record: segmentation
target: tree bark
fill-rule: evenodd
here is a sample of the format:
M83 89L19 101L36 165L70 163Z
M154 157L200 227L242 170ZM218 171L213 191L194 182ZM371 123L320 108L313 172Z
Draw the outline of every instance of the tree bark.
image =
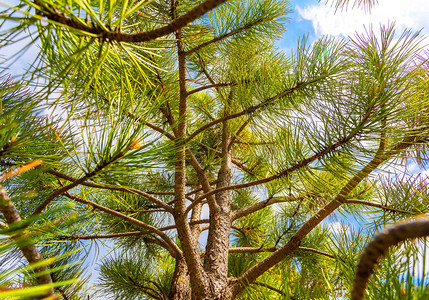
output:
M190 279L187 266L183 257L176 259L175 269L173 275L173 279L171 283L171 287L169 297L169 299L176 300L186 300L191 299L191 294Z
M228 262L229 240L231 224L231 208L230 201L231 195L229 190L225 190L215 194L216 210L210 210L210 218L209 231L206 249L206 253L204 257L204 268L209 278L211 295L206 299L231 299L232 296L229 288L227 279L228 275ZM231 137L228 127L228 120L223 121L222 138L222 163L218 174L217 189L231 185L231 155L229 146ZM228 107L224 110L227 115L229 111Z
M185 261L190 273L194 275L189 278L192 285L192 299L203 299L207 291L207 277L203 269L200 257L196 250L196 244L187 218L186 201L186 193L185 189L186 185L186 146L184 142L187 128L187 105L186 68L186 57L182 40L182 35L180 29L175 34L176 38L178 59L180 97L179 106L179 113L178 118L179 122L177 126L177 137L175 141L177 148L175 155L175 192L174 219L177 226L177 232L183 251ZM174 0L172 0L172 11L174 19L175 8L177 4Z
M29 264L37 263L43 260L42 256L35 245L35 244L29 241L30 237L27 233L23 233L14 236L13 239L18 242L18 246L24 256L27 260ZM5 190L0 186L0 210L9 225L21 222L21 218L14 204L10 199ZM45 272L46 274L36 276L37 283L40 285L52 284L52 279L50 274L49 274L47 266L42 266L34 269L34 273ZM55 297L51 299L58 299L54 295L54 291L52 287L47 287L44 297L48 296Z

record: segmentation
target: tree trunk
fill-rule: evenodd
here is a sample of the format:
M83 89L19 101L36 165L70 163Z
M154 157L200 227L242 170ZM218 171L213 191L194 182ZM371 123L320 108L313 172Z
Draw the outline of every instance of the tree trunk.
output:
M206 299L232 299L232 295L228 283L228 264L229 242L231 223L231 211L230 202L231 194L229 190L219 192L215 195L216 205L216 209L210 212L210 218L209 231L204 260L204 269L208 276L210 288L211 297ZM231 140L227 121L224 120L222 134L222 164L218 174L217 188L229 186L231 182L231 157L229 144ZM228 109L226 109L226 114L228 113Z
M178 300L233 300L232 294L229 289L226 281L221 283L219 279L214 276L208 277L206 281L211 284L215 283L214 288L210 289L205 289L205 291L194 292L194 295L198 293L198 297L192 297L192 290L191 290L189 274L187 269L186 264L184 259L177 259L175 269L171 286L170 293L167 299ZM218 286L226 287L218 293L219 289L215 288Z
M190 280L187 266L184 258L176 258L176 263L170 290L169 299L176 300L186 300L191 299L191 293Z

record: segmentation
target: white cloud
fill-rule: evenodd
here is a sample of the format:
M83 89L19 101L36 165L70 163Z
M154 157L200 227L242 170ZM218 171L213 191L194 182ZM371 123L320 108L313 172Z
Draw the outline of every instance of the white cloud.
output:
M353 229L353 224L347 224L343 222L339 221L334 221L336 222L329 222L331 223L326 222L332 232L338 235L350 234Z
M429 33L429 6L427 0L411 0L407 1L399 0L379 0L377 5L376 3L369 13L361 8L350 8L346 11L340 11L335 12L335 8L321 3L304 7L297 6L296 9L302 18L308 20L312 21L314 29L317 35L349 36L357 32L362 32L372 23L374 29L379 27L379 23L384 25L395 22L395 27L400 29L409 28L415 30L419 30L424 28L423 33Z

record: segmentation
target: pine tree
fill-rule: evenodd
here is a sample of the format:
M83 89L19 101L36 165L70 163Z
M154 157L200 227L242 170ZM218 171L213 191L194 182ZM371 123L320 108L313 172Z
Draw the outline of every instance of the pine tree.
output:
M358 258L369 237L386 224L427 212L427 192L424 177L386 177L381 170L389 165L400 168L413 160L424 166L429 132L427 110L428 69L421 35L408 31L397 34L392 24L346 39L323 38L311 44L303 37L291 55L276 48L276 41L285 33L289 8L288 0L219 1L85 1L38 0L24 1L3 13L2 45L9 46L26 36L29 46L39 44L39 54L20 81L38 89L22 94L16 82L4 78L0 91L7 96L0 101L1 117L0 164L2 172L1 209L5 229L22 219L28 220L20 234L40 233L19 248L29 263L40 262L45 258L60 258L21 280L27 285L66 281L80 276L83 268L68 264L81 258L94 241L105 241L115 249L114 254L101 261L99 291L114 299L330 299L349 295ZM369 295L375 299L405 295L425 295L425 280L420 285L403 276L407 264L418 257L418 246L411 243L390 253L368 288ZM68 299L82 299L84 280L68 285L58 284L45 291L46 295ZM350 222L354 218L372 218L364 230L332 231L326 221L341 217ZM408 260L396 265L403 253ZM26 254L26 246L34 252Z

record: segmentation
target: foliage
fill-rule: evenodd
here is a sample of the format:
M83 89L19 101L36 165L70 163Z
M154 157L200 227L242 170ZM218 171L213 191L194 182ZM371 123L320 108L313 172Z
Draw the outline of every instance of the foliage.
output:
M39 0L22 2L4 11L0 46L11 47L23 38L29 46L40 45L37 57L17 83L3 76L0 86L0 162L2 185L25 223L33 219L37 229L25 226L24 233L38 232L29 244L37 246L49 267L56 291L65 299L80 299L87 291L84 278L68 286L58 283L82 277L81 260L93 260L93 244L112 249L113 253L99 262L98 293L117 299L255 299L336 299L349 296L359 256L367 242L381 227L429 211L425 176L408 176L402 168L413 161L425 166L429 129L427 125L428 89L427 57L421 35L408 30L398 33L390 24L347 39L322 38L312 43L303 37L291 55L280 51L275 42L284 34L290 10L287 0L219 1L77 1ZM424 298L427 293L426 270L416 263L426 253L425 241L418 246L408 243L391 251L368 286L368 297L372 299ZM40 284L39 277L29 269L23 283ZM387 168L397 168L402 175L386 177ZM5 227L14 225L3 211ZM373 1L358 1L354 4L369 7ZM5 74L12 59L3 62ZM31 94L22 86L37 87ZM337 1L338 7L344 7L349 1Z

